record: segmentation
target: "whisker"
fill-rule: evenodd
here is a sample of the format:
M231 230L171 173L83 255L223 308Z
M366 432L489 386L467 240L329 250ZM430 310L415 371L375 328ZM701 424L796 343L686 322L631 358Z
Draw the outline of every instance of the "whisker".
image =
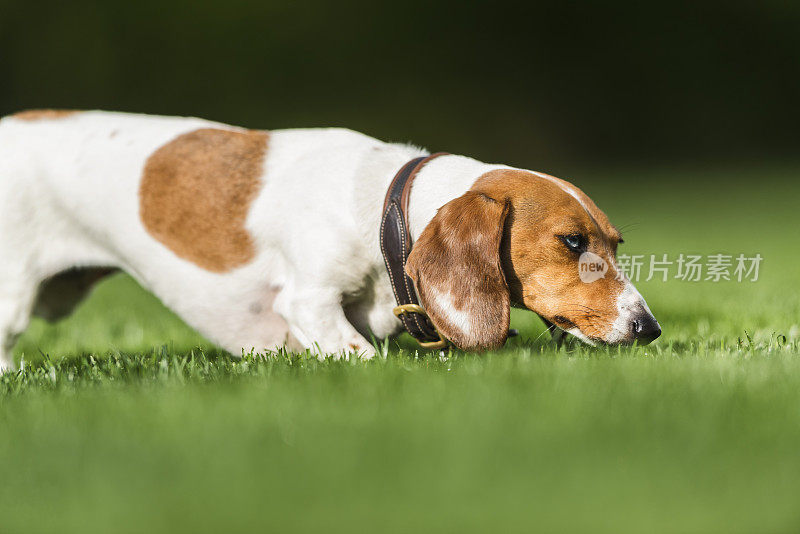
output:
M544 331L540 333L537 337L532 340L532 342L536 342L537 341L546 333L551 333L553 329L552 327L547 327Z
M627 224L617 228L620 233L624 233L623 232L637 227L640 226L640 223L629 223Z

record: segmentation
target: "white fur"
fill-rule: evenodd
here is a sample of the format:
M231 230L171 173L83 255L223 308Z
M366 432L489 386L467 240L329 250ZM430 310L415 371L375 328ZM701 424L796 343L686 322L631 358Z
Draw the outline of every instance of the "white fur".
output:
M0 120L0 368L12 366L10 352L16 336L26 328L40 283L48 277L74 266L114 266L126 271L197 330L235 355L244 350L274 349L293 337L304 347L335 354L357 352L368 358L375 352L366 335L384 338L397 332L401 325L392 313L394 299L378 245L379 222L386 188L401 165L424 151L405 145L388 144L346 129L272 130L264 166L263 185L249 212L246 227L255 241L256 257L246 265L221 274L210 272L177 256L146 232L139 215L139 188L145 162L154 151L177 136L199 128L239 129L195 118L163 117L94 111L53 119L26 121L11 116ZM464 193L482 173L505 166L484 164L462 156L442 156L424 167L416 180L410 199L410 231L416 239L442 205ZM469 324L451 305L449 313L461 324Z
M439 292L431 287L431 290L436 307L447 317L449 323L462 332L465 336L469 337L473 332L472 321L469 313L458 309L455 305L451 294Z
M629 334L630 330L630 326L635 317L643 312L653 315L643 297L631 282L626 277L623 289L617 297L617 304L618 315L612 326L611 330L606 339L607 343L618 343L625 339Z
M464 156L449 155L437 158L423 167L415 180L409 199L410 210L409 219L409 228L413 239L417 239L425 227L435 215L438 209L451 200L470 189L479 176L493 170L511 168L503 165L486 164Z
M596 345L596 342L591 339L587 336L577 327L574 327L566 330L566 332L576 337L576 338L589 345L594 346Z

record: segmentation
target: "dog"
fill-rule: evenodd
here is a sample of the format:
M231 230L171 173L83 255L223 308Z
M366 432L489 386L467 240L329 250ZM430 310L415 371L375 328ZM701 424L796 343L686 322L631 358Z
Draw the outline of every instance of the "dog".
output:
M203 335L234 355L253 349L311 349L319 354L374 356L375 349L369 338L382 339L400 332L392 288L381 256L378 233L386 190L399 168L426 152L412 146L386 143L347 129L251 130L199 119L91 111L32 110L0 119L0 367L12 368L11 349L33 313L52 320L66 315L98 279L118 269L125 271ZM464 156L444 155L429 162L419 171L409 197L408 226L414 243L405 268L431 321L441 334L462 350L496 349L506 341L511 306L524 307L540 315L558 334L568 333L589 344L647 343L658 337L661 328L642 297L620 270L614 258L622 236L600 209L576 186L547 174L480 162ZM580 259L589 252L607 265L605 275L589 283L580 280Z

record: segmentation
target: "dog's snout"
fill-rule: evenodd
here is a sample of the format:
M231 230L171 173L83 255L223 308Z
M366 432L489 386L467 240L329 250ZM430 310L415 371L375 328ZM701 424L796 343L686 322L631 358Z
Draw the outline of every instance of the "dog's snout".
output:
M661 329L659 324L655 318L650 314L645 312L639 314L632 320L630 325L632 337L641 345L647 344L658 338L661 334Z

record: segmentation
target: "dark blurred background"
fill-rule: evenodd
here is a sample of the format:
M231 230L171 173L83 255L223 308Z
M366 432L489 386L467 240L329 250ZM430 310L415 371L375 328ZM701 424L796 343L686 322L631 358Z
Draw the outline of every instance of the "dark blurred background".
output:
M345 126L391 141L410 141L423 146L542 170L563 171L589 166L646 165L694 162L784 160L794 158L800 137L800 2L769 0L757 2L706 1L526 2L392 2L231 0L214 2L200 0L0 1L0 114L38 107L95 108L175 115L194 115L245 126L263 128Z

